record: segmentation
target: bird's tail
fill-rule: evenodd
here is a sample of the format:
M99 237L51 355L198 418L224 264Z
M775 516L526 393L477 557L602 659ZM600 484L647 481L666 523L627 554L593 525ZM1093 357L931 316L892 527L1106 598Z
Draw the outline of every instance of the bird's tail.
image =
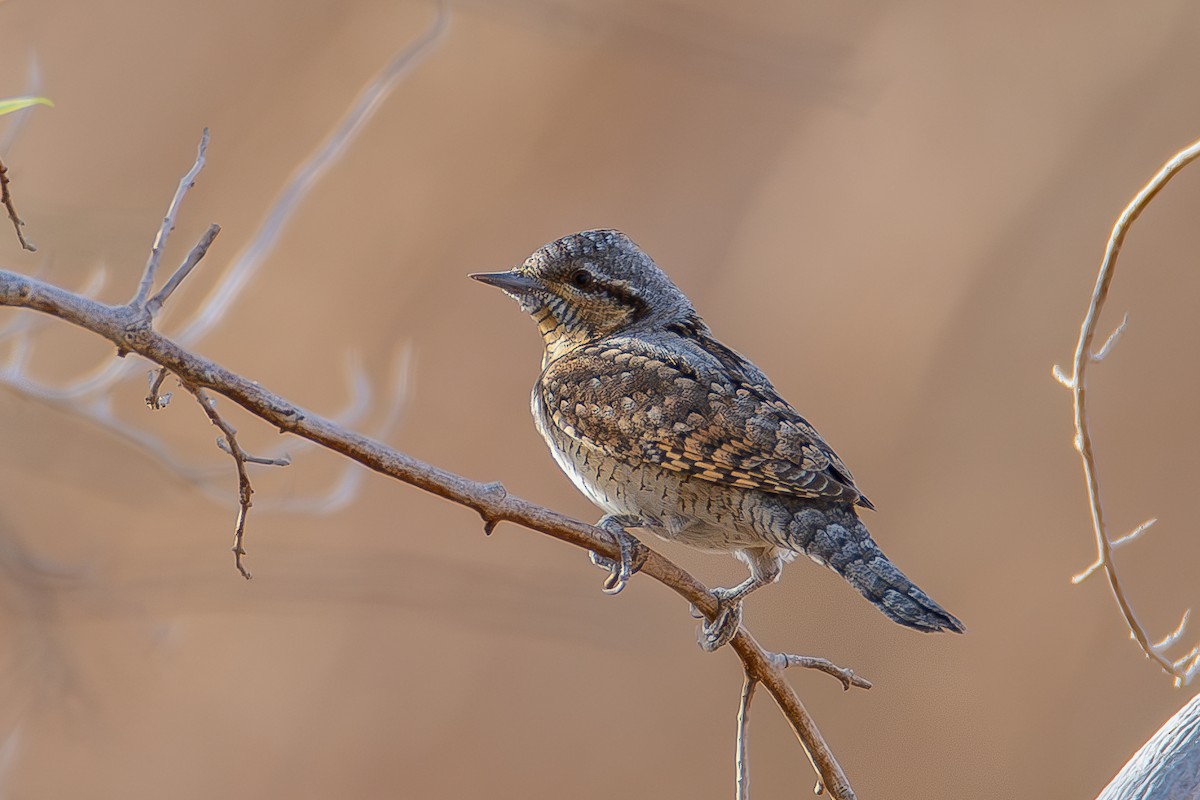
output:
M883 613L897 623L922 632L948 631L962 633L966 627L908 579L880 550L851 507L807 507L795 513L789 531L789 540L811 558L837 572Z

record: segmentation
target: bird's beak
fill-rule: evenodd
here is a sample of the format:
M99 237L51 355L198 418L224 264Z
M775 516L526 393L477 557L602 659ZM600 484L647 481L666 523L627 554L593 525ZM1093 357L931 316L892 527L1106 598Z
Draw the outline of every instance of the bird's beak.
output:
M540 282L516 270L503 272L470 274L469 277L485 284L499 288L511 294L519 296L527 295L541 287Z

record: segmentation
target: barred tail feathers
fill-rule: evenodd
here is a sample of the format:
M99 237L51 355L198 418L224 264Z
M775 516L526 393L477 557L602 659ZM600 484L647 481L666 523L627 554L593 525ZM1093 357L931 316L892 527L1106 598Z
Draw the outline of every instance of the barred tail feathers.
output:
M881 551L853 510L847 507L809 508L794 513L789 530L789 540L801 551L838 573L884 614L897 623L922 632L965 632L965 626L907 578Z

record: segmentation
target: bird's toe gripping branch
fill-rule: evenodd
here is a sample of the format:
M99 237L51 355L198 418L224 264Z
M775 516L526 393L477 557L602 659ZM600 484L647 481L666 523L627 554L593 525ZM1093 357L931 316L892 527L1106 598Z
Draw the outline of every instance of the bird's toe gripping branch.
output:
M595 552L588 553L592 563L608 571L610 575L604 580L603 589L606 594L619 594L632 576L640 569L645 556L643 545L633 536L627 532L628 528L645 527L645 522L637 517L614 515L607 515L598 522L596 526L612 536L619 550L619 557L615 561Z
M711 622L706 619L702 622L698 637L699 646L707 652L712 652L729 643L737 633L740 627L742 618L742 607L741 598L744 594L733 589L715 588L713 592L717 599L718 609ZM693 615L703 619L703 615L693 608Z

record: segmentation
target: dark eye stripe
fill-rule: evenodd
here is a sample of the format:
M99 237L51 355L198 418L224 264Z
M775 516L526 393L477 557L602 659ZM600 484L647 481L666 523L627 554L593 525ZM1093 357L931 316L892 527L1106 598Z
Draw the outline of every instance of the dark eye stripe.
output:
M648 310L645 301L636 295L628 291L624 285L612 285L606 284L602 286L602 291L620 303L632 309L634 320L642 317Z

